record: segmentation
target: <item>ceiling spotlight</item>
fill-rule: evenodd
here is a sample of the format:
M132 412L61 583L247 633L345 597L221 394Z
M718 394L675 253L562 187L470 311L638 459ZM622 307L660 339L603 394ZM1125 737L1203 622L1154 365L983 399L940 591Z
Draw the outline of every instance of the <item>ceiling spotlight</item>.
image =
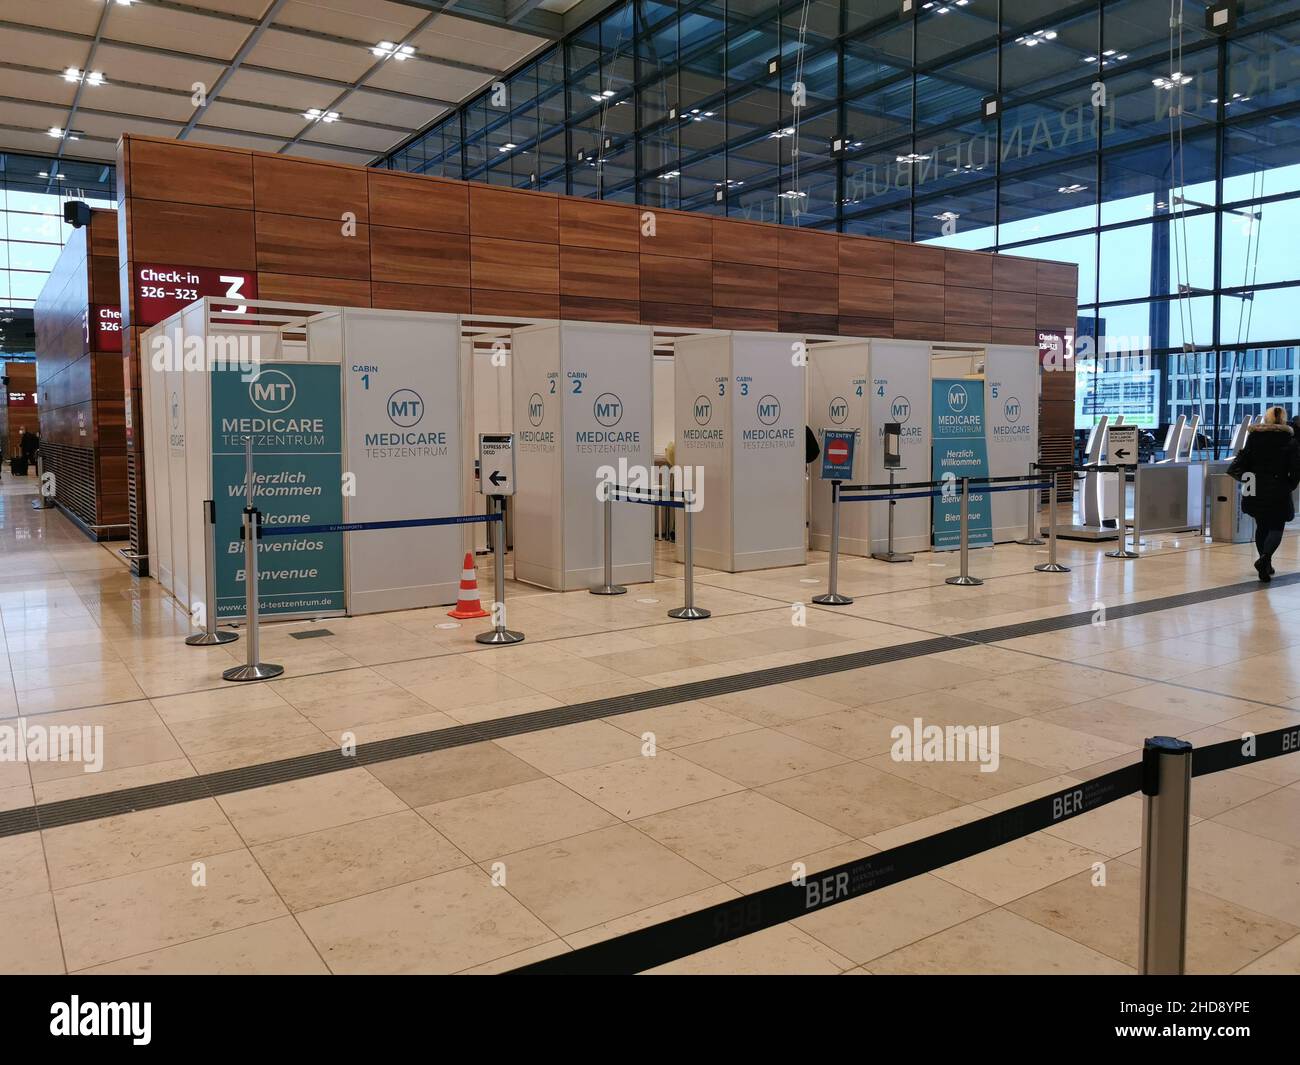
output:
M394 57L401 62L415 53L414 47L407 45L399 45L389 41L382 41L371 49L372 54L380 58Z
M1176 71L1171 74L1168 78L1163 77L1159 77L1152 79L1153 86L1165 90L1170 90L1177 86L1181 86L1190 83L1193 79L1191 75L1184 74Z
M1058 188L1058 193L1066 195L1076 194L1086 190L1087 186L1079 183L1075 183L1070 185L1064 186Z
M515 143L508 142L498 147L498 152L505 153L515 149L518 147Z
M680 171L675 170L673 171L666 172L659 176L661 180L672 180L680 177Z
M318 121L328 123L336 122L340 117L340 113L333 111L325 111L316 108L312 108L303 113L303 117L311 121Z
M1015 43L1029 47L1033 47L1045 42L1051 41L1056 39L1057 35L1056 31L1046 30L1039 30L1017 38Z
M786 127L769 134L769 139L780 139L791 136L795 133L795 127Z
M945 211L944 213L931 216L936 220L943 222L957 221L961 217L958 213L950 211Z
M791 190L787 190L780 193L780 198L782 198L790 200L807 198L807 193L801 191Z
M896 162L902 164L911 164L919 162L928 161L932 156L913 152L906 155L901 155L896 157Z
M57 127L50 127L47 131L47 135L53 138L59 139L78 140L83 131L75 129L66 129Z
M73 83L83 82L95 86L104 84L104 75L99 71L83 72L75 67L68 67L63 74L64 80Z

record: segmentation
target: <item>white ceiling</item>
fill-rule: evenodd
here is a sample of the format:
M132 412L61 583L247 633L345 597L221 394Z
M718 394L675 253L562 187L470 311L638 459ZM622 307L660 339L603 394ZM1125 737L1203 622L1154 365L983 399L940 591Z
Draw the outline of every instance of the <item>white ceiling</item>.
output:
M133 132L363 164L387 152L510 69L610 4L609 0L133 0L5 0L0 6L0 148L80 159L113 160L119 134ZM370 50L382 40L414 46L414 55L406 61L375 57ZM63 79L67 67L102 72L103 85L75 84ZM339 121L326 124L303 117L308 108L339 112ZM192 103L196 83L203 83L207 104ZM49 136L51 126L72 131L76 139Z

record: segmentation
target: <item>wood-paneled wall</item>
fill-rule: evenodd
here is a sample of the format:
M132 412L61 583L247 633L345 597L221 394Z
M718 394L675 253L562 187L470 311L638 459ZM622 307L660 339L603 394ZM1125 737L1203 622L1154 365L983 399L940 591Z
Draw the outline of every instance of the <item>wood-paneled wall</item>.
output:
M912 339L956 343L1037 343L1037 331L1075 328L1077 266L655 209L652 221L641 207L126 134L118 146L120 262L129 382L137 411L139 379L133 359L140 330L133 312L130 280L136 262L255 271L260 299L473 314ZM1072 433L1072 418L1044 406L1043 438Z
M43 459L47 470L55 474L55 501L87 525L102 526L127 523L127 476L122 352L101 347L94 317L96 306L117 307L120 301L117 211L93 209L89 227L71 230L66 243L35 304L36 351ZM125 529L105 531L104 538L125 534Z

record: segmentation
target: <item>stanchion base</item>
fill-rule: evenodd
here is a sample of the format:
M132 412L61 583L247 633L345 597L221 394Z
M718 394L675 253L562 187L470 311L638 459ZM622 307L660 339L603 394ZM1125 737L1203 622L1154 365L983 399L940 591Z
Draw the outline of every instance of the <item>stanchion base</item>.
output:
M604 585L606 586L594 587L589 590L592 595L605 595L609 596L627 594L626 587L614 585Z
M1047 542L1042 539L1038 538L1025 538L1016 540L1015 543L1024 546L1042 546Z
M851 597L848 597L838 593L828 593L813 597L811 601L815 604L820 605L840 606L845 605L852 605L854 601Z
M494 645L515 644L524 641L525 635L521 632L501 628L478 634L475 638L476 643Z
M710 618L711 612L704 608L683 606L679 608L675 608L667 612L667 616L675 619L692 620Z
M206 632L193 634L185 639L185 644L191 646L206 646L230 643L238 639L238 633L218 630L210 633Z
M1140 557L1138 553L1130 550L1118 550L1105 552L1105 557L1121 559L1135 559Z
M273 678L283 674L285 668L279 664L259 663L251 665L244 665L228 669L222 673L223 679L229 681L254 681Z
M982 579L969 576L954 576L946 579L945 584L964 586L979 586L984 584Z
M915 559L912 553L885 552L881 553L874 553L870 556L874 559L892 563L900 563L911 562Z
M1039 572L1060 573L1066 573L1071 572L1070 568L1058 563L1045 563L1034 566L1035 571Z

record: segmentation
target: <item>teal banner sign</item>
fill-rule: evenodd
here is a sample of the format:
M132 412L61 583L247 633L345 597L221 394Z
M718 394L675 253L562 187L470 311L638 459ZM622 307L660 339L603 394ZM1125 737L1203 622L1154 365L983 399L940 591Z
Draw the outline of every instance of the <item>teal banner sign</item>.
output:
M255 506L261 511L263 526L329 525L343 522L340 370L337 365L277 363L263 366L251 380L237 369L214 371L211 376L212 479L216 511L217 619L227 621L245 615L244 553L240 532L246 497L245 440L252 437ZM264 538L258 548L259 608L262 616L318 615L344 612L344 567L342 535L326 533Z
M960 545L961 477L980 478L988 476L988 457L985 430L985 396L983 379L932 379L932 480L943 483L944 491L932 501L934 550L956 550ZM987 492L972 490L969 497L968 542L971 547L992 546L993 542Z

